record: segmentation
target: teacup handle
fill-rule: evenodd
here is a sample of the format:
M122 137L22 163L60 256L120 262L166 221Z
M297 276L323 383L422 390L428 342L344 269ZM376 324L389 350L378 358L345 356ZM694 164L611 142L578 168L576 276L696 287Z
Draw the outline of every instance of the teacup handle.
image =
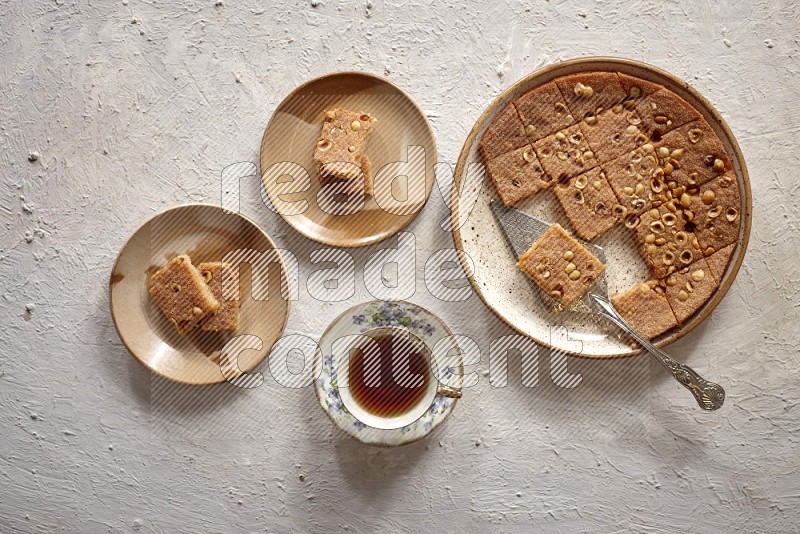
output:
M441 384L439 384L437 390L437 394L445 397L454 398L458 399L462 397L462 390Z

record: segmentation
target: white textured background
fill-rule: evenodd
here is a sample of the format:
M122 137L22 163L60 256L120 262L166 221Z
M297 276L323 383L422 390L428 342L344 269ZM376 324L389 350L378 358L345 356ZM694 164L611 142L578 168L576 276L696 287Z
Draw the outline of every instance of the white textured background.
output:
M800 388L798 384L800 312L798 137L800 133L800 8L789 0L701 2L538 2L529 4L452 2L438 6L395 0L317 0L269 7L267 2L205 1L176 2L34 0L0 3L0 225L0 532L316 531L408 529L419 531L485 530L644 531L788 532L800 526ZM541 358L540 386L526 389L516 377L502 390L489 387L484 376L431 438L395 451L364 448L331 427L309 390L281 390L268 382L258 393L189 391L158 383L125 352L108 313L107 280L114 256L128 235L152 213L186 202L218 202L221 168L238 161L256 161L263 128L279 101L304 79L337 69L357 69L385 75L410 92L429 116L439 143L441 161L453 162L476 117L500 91L528 72L554 61L589 54L613 54L647 61L681 76L707 96L726 117L748 160L754 195L753 235L745 263L727 298L704 324L669 350L727 388L728 402L720 412L705 415L663 371L645 362L569 362L584 377L581 387L569 393L549 384L547 358ZM492 337L509 333L474 297L461 306L437 303L420 282L414 300L435 310L457 333L475 334L483 351ZM308 251L314 248L259 204L256 180L243 183L243 210L301 258L301 280L309 273ZM329 320L355 302L368 299L359 274L356 296L348 302L316 307L304 289L292 310L288 330L318 338ZM417 236L418 265L452 241L437 225L448 211L437 191L411 229ZM160 403L155 389L209 398L195 411ZM380 246L354 253L359 270L369 253Z

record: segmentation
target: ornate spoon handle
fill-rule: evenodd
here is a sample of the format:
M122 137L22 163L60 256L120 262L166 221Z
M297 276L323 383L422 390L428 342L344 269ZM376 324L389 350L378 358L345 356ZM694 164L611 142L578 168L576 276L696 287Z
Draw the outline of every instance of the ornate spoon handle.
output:
M718 409L723 405L725 397L725 391L720 385L706 380L689 367L676 361L667 354L656 347L633 329L627 323L614 308L606 297L595 294L589 295L602 313L606 318L628 333L645 349L651 354L671 373L673 377L693 394L699 406L704 410L711 411Z

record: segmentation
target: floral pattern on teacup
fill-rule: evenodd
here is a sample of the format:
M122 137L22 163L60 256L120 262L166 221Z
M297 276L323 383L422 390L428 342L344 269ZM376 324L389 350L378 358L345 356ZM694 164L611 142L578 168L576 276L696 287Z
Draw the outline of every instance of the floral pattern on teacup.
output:
M336 425L349 435L366 444L382 446L399 446L421 439L442 423L452 410L457 399L437 395L428 410L415 422L402 428L390 430L372 428L358 420L346 409L338 393L336 371L331 354L325 353L323 347L329 350L331 341L341 336L357 333L363 333L374 328L391 326L406 327L430 347L434 346L439 339L452 335L440 319L421 307L407 302L373 301L358 305L339 317L328 329L321 340L315 363L321 366L319 376L315 383L316 392L321 406ZM463 377L463 366L449 367L443 370L443 380L452 377L454 372Z

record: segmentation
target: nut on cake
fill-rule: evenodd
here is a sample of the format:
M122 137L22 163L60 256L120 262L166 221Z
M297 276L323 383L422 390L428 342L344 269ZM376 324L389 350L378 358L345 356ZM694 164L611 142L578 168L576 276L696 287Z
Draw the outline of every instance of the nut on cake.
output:
M605 266L580 243L571 236L559 224L553 224L532 244L531 248L519 257L517 266L540 286L544 291L563 304L569 306L583 295L596 278L603 272Z
M203 319L200 324L201 330L214 331L236 330L239 325L239 310L240 304L238 296L238 277L233 265L221 262L200 263L197 267L207 285L220 304L219 309Z
M367 156L363 151L376 120L367 113L358 113L342 108L325 111L322 130L314 152L314 160L319 167L320 180L323 185L336 184L342 192L372 194L373 188L371 165Z
M149 293L154 302L172 323L180 334L184 334L188 332L204 318L209 314L215 312L220 308L220 304L205 282L199 270L193 266L189 257L185 255L178 255L150 277Z

